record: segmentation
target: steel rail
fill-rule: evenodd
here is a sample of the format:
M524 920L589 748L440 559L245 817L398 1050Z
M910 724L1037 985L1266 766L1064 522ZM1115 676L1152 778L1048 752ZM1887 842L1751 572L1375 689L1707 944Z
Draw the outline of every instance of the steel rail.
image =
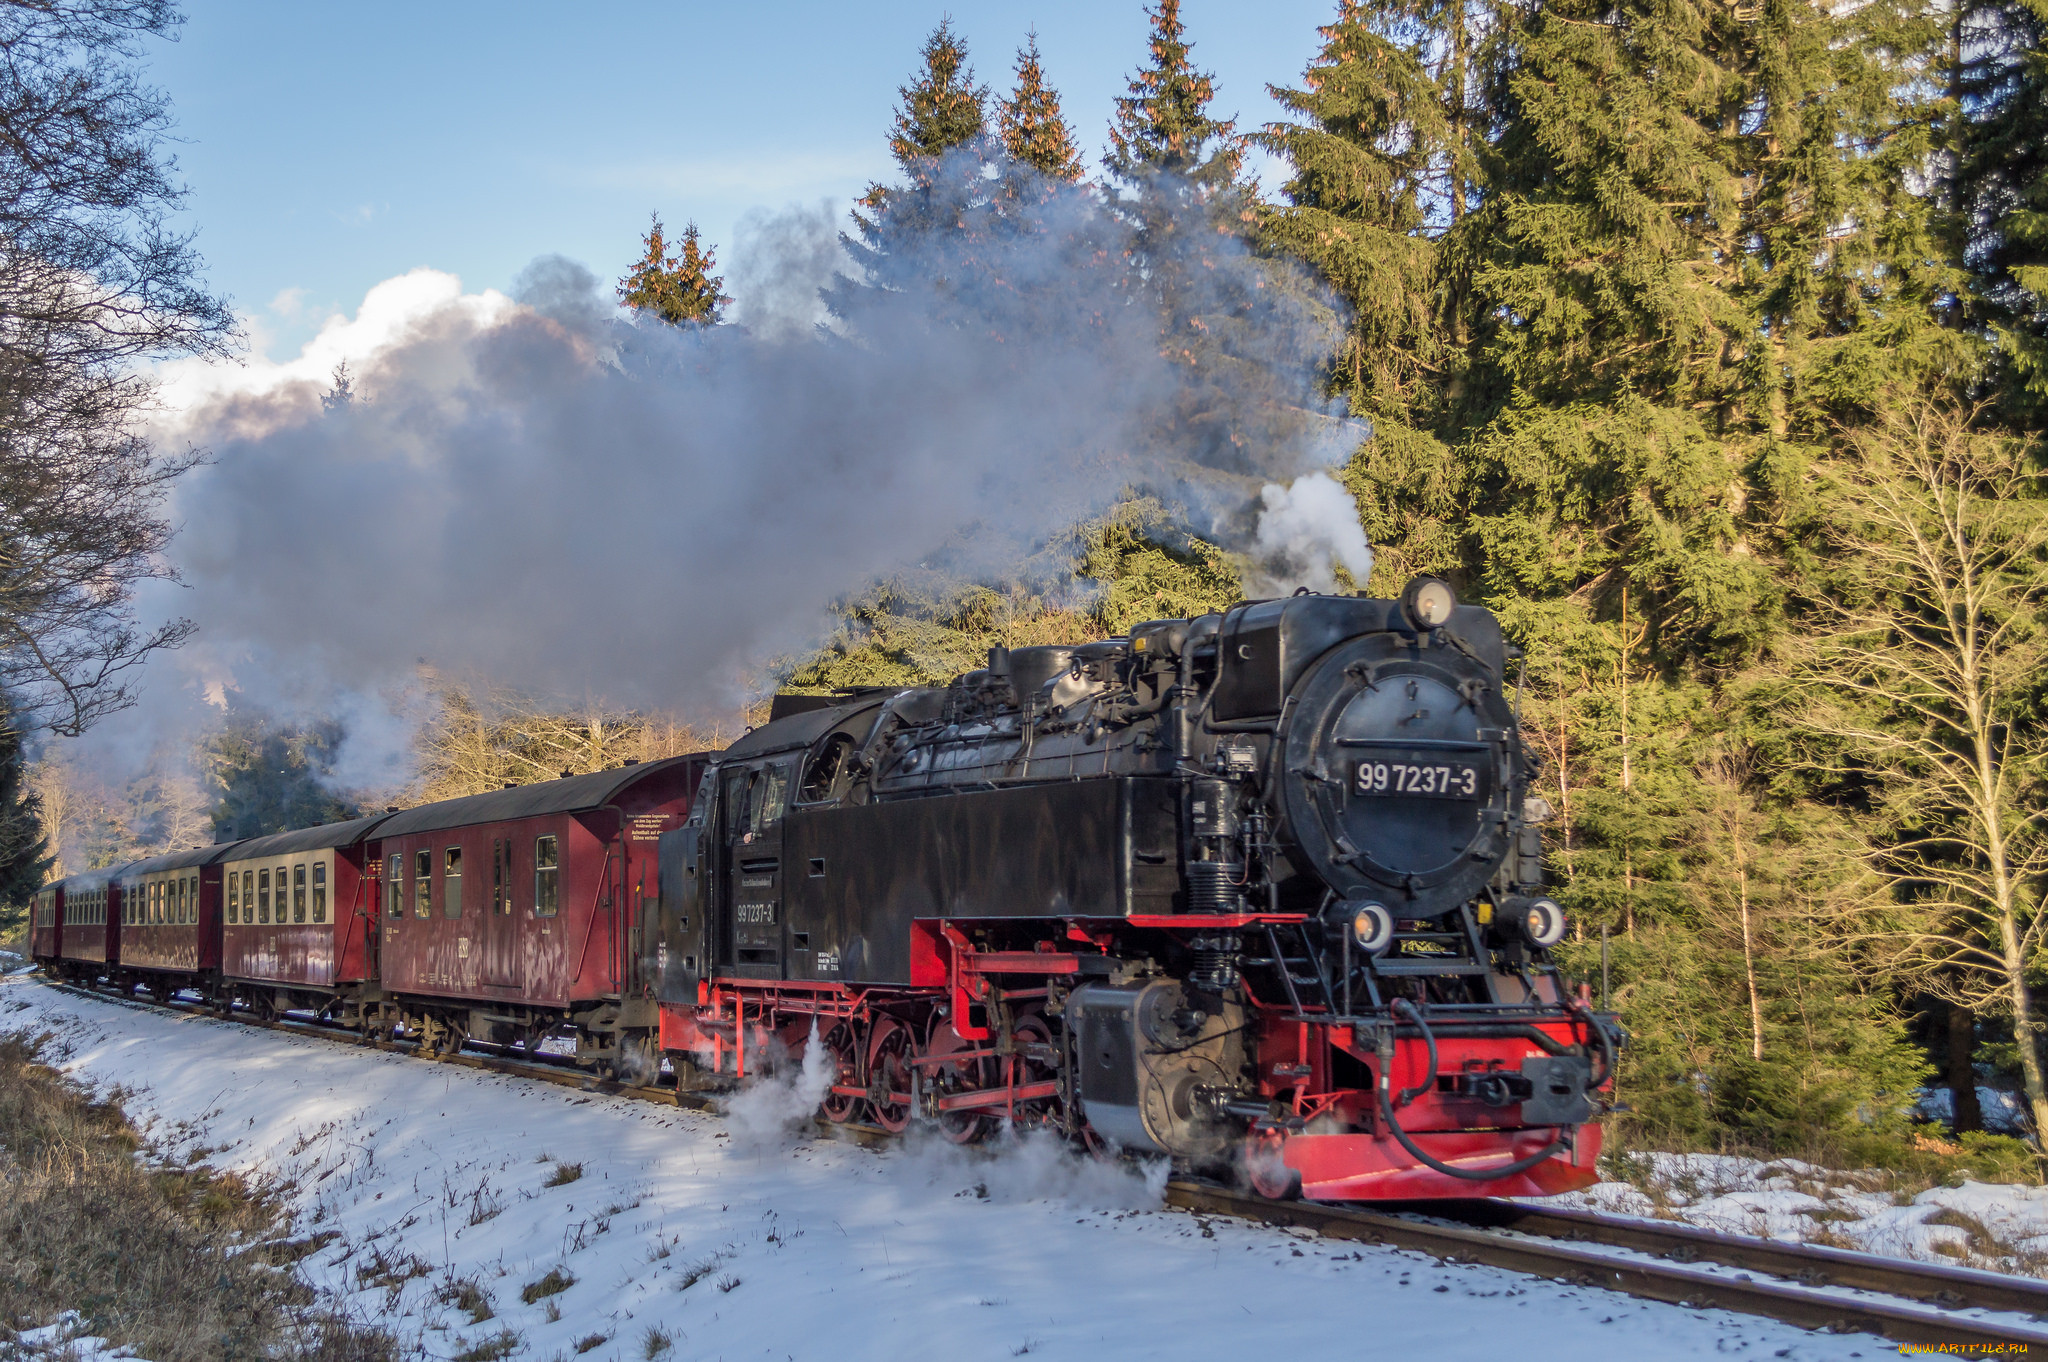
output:
M1276 1203L1201 1182L1169 1182L1163 1198L1170 1209L1315 1231L1324 1237L1420 1251L1445 1261L1481 1264L1689 1308L1722 1308L1817 1330L1872 1333L1903 1344L1942 1347L1944 1356L2012 1356L2039 1348L2048 1358L2048 1327L1958 1317L1963 1308L2048 1314L2048 1283L1813 1246L1795 1246L1681 1226L1501 1201L1407 1203L1404 1210L1369 1210L1302 1201ZM581 1091L723 1114L717 1095L620 1084L566 1063L484 1054L431 1055L409 1042L363 1043L359 1032L331 1021L234 1015L236 1023L574 1088ZM215 1008L175 1001L167 1003L46 979L53 988L100 1001L224 1020ZM871 1147L891 1146L900 1138L881 1129L819 1120L819 1132ZM1701 1260L1784 1278L1775 1282L1723 1276L1688 1265ZM1618 1257L1580 1246L1586 1243L1664 1256L1665 1261ZM1843 1296L1830 1288L1877 1292L1891 1300Z
M1790 1279L1807 1286L1829 1286L1874 1291L1951 1309L1971 1308L2024 1313L2048 1319L2048 1282L1950 1265L1913 1262L1821 1245L1796 1245L1675 1223L1643 1220L1573 1209L1500 1201L1410 1205L1401 1209L1478 1226L1573 1242L1591 1242L1654 1254L1678 1263L1705 1261Z
M1722 1275L1678 1263L1617 1256L1563 1241L1418 1219L1406 1214L1303 1202L1272 1202L1206 1184L1176 1180L1166 1186L1166 1203L1181 1210L1313 1230L1325 1237L1421 1251L1442 1260L1493 1266L1690 1308L1716 1308L1769 1317L1807 1329L1876 1334L1899 1343L1942 1348L1945 1355L2010 1356L2048 1347L2048 1326L1962 1317L1955 1305L1843 1295L1816 1284ZM1900 1279L1922 1265L1900 1263ZM1592 1226L1578 1225L1591 1238Z

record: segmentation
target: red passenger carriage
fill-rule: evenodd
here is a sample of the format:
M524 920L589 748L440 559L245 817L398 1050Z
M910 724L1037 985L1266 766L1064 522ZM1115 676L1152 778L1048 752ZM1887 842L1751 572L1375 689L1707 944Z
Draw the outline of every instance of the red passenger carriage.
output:
M226 994L266 1018L288 1009L310 1010L360 1023L364 1004L376 1001L378 900L369 837L388 815L377 816L251 839L227 848L218 900L222 915L220 969Z
M62 976L81 981L98 980L119 957L119 893L106 871L67 878L63 883L63 933L58 952Z
M140 860L114 872L120 907L115 917L120 966L113 979L125 992L141 985L161 1000L180 990L195 989L211 997L220 967L219 862L233 844L217 844Z
M60 960L63 931L63 907L64 887L60 881L45 886L35 894L31 916L30 947L31 958L53 971Z
M658 837L680 824L705 765L703 757L685 756L498 791L397 812L377 825L371 845L383 871L381 974L385 1007L379 1024L422 1032L430 1048L452 1051L467 1037L531 1046L566 1023L576 1026L580 1058L602 1065L652 1070L658 1015L653 995L661 967L658 925Z

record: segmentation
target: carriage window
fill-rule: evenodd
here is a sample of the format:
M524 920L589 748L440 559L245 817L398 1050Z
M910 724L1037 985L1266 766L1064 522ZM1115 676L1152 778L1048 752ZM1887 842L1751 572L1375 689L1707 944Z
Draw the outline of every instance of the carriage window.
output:
M180 877L177 884L176 922L182 925L190 920L188 916L191 906L190 881L185 877Z
M462 917L462 849L458 847L447 847L444 854L443 883L443 916L450 918Z
M534 909L537 916L554 916L558 908L559 870L558 863L558 841L554 835L537 837L535 844Z
M402 863L400 858L394 855L383 857L378 868L383 880L384 909L386 917L396 917L402 912Z
M492 885L491 910L493 914L502 914L509 911L506 890L506 859L507 843L502 839L492 839Z
M266 925L271 921L270 912L270 880L271 872L267 867L257 871L257 922Z
M315 863L311 868L312 882L312 921L317 924L324 924L327 919L327 867L324 861Z
M230 924L238 924L240 903L239 878L235 872L229 872L226 877L226 921Z
M254 895L254 872L246 869L241 875L243 906L242 920L245 925L253 921Z
M199 875L193 875L188 882L187 911L187 922L193 924L199 922L199 913L201 882Z
M292 867L293 890L292 897L293 922L301 924L307 921L307 867L302 864Z
M428 917L430 913L431 879L432 873L432 854L430 849L420 849L415 853L414 864L415 916L422 918Z

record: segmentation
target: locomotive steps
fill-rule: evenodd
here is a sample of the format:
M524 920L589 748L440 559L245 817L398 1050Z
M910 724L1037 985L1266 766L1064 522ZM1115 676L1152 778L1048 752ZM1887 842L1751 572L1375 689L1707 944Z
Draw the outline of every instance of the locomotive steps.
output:
M1323 1240L1352 1241L1418 1251L1446 1262L1486 1265L1669 1304L1757 1315L1808 1329L1875 1334L1905 1344L1979 1356L2048 1348L2048 1284L1989 1273L1703 1231L1696 1228L1500 1202L1430 1203L1426 1210L1403 1212L1268 1201L1212 1185L1185 1181L1167 1184L1166 1205L1202 1217L1220 1216L1312 1232ZM719 1113L725 1105L717 1096L604 1082L573 1066L471 1050L436 1061L604 1094ZM358 1046L356 1033L308 1020L238 1018L247 1025ZM819 1122L820 1133L878 1148L899 1141L884 1130ZM146 1011L159 1005L60 984L50 985L67 993ZM407 1042L378 1042L378 1048L406 1053ZM168 1009L203 1014L197 1005L172 1002Z

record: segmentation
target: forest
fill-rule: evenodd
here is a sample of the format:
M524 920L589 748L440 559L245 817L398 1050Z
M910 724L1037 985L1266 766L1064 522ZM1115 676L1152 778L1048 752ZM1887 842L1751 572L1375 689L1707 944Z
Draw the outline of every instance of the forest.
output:
M1555 892L1574 915L1567 953L1630 1031L1613 1131L1627 1147L1760 1150L2039 1176L2028 1144L1986 1131L1979 1086L2018 1094L2026 1130L2048 1129L2041 988L2048 985L2048 500L2039 442L2048 408L2048 5L2039 0L1342 0L1308 69L1273 89L1288 119L1240 129L1201 63L1177 0L1159 0L1095 166L1029 34L995 86L945 21L911 54L888 147L898 172L856 203L843 239L850 264L825 301L843 331L908 293L957 300L942 324L987 332L1015 324L1021 285L994 244L1058 223L1060 256L1101 275L1104 306L1141 309L1193 394L1158 442L1221 441L1200 394L1276 357L1254 342L1271 297L1332 319L1333 349L1311 358L1322 394L1369 431L1339 471L1375 555L1366 581L1338 570L1336 586L1390 596L1422 572L1497 612L1526 658L1516 683ZM36 678L7 675L19 720L0 777L8 891L207 833L240 837L353 813L362 801L411 803L719 743L747 721L556 709L539 698L426 675L418 782L401 793L337 794L323 777L339 730L235 710L196 761L111 790L37 744ZM1123 498L998 572L926 568L844 588L836 631L822 649L765 663L760 691L933 681L973 666L989 647L1094 638L1144 619L1220 609L1258 589L1244 524L1195 511L1176 486L1134 482ZM657 218L617 296L643 326L721 327L732 303L694 224L672 238ZM218 320L198 299L158 351L211 346ZM72 677L55 731L83 726L94 681ZM106 657L133 661L178 639L129 633ZM10 617L28 612L22 569L7 584Z

